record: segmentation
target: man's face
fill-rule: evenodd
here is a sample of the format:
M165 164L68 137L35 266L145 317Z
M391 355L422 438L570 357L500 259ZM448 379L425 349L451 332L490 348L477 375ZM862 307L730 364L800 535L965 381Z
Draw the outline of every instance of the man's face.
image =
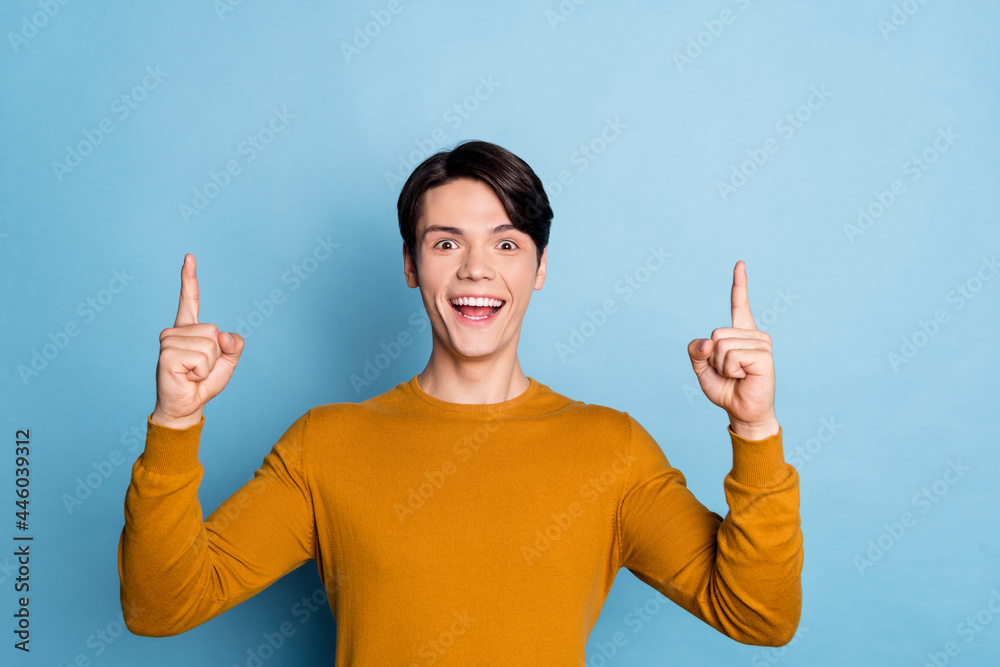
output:
M418 287L432 326L435 350L442 346L452 355L465 359L497 356L504 353L515 355L522 321L533 290L541 289L545 279L546 251L538 264L536 246L529 235L514 228L501 202L489 185L477 180L461 178L427 190L423 196L423 212L416 226L416 261L410 254L404 242L404 270L408 286ZM459 297L487 298L487 305L479 307L456 305ZM495 300L503 303L496 308Z

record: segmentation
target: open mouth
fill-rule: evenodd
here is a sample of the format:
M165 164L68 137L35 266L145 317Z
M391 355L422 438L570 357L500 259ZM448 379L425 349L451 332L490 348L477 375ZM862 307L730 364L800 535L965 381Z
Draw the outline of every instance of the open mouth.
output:
M463 298L462 299L450 300L449 303L461 316L469 320L476 321L487 320L500 310L506 303L505 301L492 299L481 299L475 300ZM484 305L476 305L472 302L482 302Z

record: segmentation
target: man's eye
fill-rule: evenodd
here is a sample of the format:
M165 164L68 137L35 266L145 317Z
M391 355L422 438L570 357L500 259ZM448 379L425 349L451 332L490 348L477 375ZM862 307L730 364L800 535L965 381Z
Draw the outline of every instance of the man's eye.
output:
M453 249L455 245L453 241L449 239L442 239L434 245L435 248L446 249ZM518 245L513 240L503 240L498 245L505 250L513 250L518 248ZM442 244L448 244L447 248Z

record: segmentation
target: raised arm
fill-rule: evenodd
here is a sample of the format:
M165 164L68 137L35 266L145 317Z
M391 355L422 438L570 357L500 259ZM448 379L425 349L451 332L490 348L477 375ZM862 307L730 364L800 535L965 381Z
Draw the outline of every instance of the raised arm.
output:
M802 536L800 526L797 470L783 460L781 429L774 412L775 378L770 335L757 330L748 302L745 264L740 260L734 268L731 302L732 327L715 329L710 338L691 340L688 350L694 372L708 399L727 411L734 464L723 485L730 510L725 519L704 507L687 488L684 476L671 465L651 436L631 417L631 462L621 506L622 565L716 629L743 643L776 646L790 642L799 622L801 603Z
M225 388L244 344L237 334L228 342L212 324L198 324L198 289L193 256L184 258L180 301L175 326L160 334L161 348L157 372L157 405L148 418L145 450L132 467L132 478L125 497L125 521L118 548L121 601L126 624L133 633L149 636L176 635L204 622L248 598L314 556L313 513L306 470L309 411L298 418L279 439L251 480L229 497L204 522L197 494L203 471L197 457L205 403Z

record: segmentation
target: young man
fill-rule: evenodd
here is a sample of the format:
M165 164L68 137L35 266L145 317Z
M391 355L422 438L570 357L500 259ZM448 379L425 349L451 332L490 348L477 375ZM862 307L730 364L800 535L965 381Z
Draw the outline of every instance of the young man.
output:
M203 522L196 494L202 471L197 455L205 404L227 385L245 344L242 338L198 321L198 285L193 257L185 256L177 321L161 333L156 406L148 418L146 449L133 466L119 551L122 605L128 627L136 634L162 637L187 631L245 600L310 559L315 560L338 624L336 665L582 665L585 643L618 571L623 567L691 613L738 642L774 646L788 644L798 625L801 602L802 539L798 511L798 474L783 458L781 432L773 410L774 377L770 337L754 327L742 261L735 265L731 298L732 324L688 345L693 368L706 395L729 414L734 466L723 483L730 511L724 519L698 502L651 436L626 412L569 399L523 373L516 355L521 326L532 292L543 287L551 210L539 178L522 159L491 143L468 142L429 158L412 173L400 194L398 207L406 282L420 293L432 326L432 354L422 373L362 403L333 403L310 408L285 431L249 481Z

